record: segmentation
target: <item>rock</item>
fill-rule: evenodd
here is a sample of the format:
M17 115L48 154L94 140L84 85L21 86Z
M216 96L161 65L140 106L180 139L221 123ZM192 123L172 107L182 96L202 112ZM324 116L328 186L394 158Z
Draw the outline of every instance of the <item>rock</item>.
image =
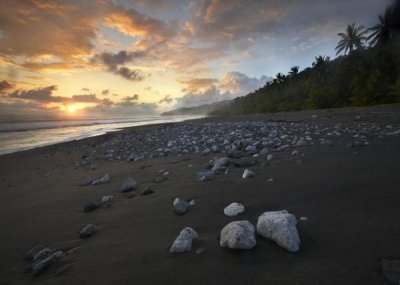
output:
M248 157L247 158L243 158L239 159L233 161L233 165L236 167L248 167L253 166L258 163L257 162L254 158Z
M251 249L256 245L255 230L254 226L248 221L235 221L226 225L222 230L220 236L220 247L227 247L231 249Z
M281 151L284 151L289 149L289 145L284 145L279 147L275 150L279 152Z
M295 150L291 153L291 156L298 156L299 155L299 151Z
M303 146L307 145L307 143L304 137L300 137L296 144L296 146Z
M197 235L196 231L189 227L187 227L183 229L175 240L170 249L170 253L178 253L187 252L191 251L192 247L192 240L198 238L198 233Z
M136 181L132 178L128 178L122 183L121 190L123 193L128 192L134 190L136 190L138 185Z
M97 226L93 224L88 224L81 230L79 234L80 238L86 238L90 237L96 232L97 228Z
M86 178L82 181L80 185L83 186L87 186L92 184L96 179L91 177L88 177Z
M321 139L320 144L320 145L327 146L332 146L333 144L330 140L326 139Z
M215 160L213 166L211 170L214 172L224 172L226 170L226 166L228 165L230 161L228 157L224 157Z
M36 246L32 248L25 253L25 259L28 260L33 260L36 254L42 250L46 248L42 245L37 245L39 246Z
M391 284L400 284L400 260L391 260L391 261L383 259L381 262L383 274L388 282Z
M224 213L226 216L233 217L238 215L239 214L244 212L245 211L245 207L241 204L236 202L229 204L224 210Z
M152 187L147 186L142 190L141 195L143 196L152 194L155 192L150 188Z
M195 204L195 199L193 199L189 201L189 206L191 207L195 206L196 202Z
M273 155L272 154L268 154L267 157L267 161L271 161L273 159Z
M154 183L161 183L167 180L168 179L167 176L163 175L162 176L158 176L155 180L154 178Z
M308 218L304 216L303 216L299 218L301 221L308 221Z
M183 200L179 200L174 206L174 210L177 215L184 215L187 211L190 206L189 203Z
M197 181L201 182L205 182L210 181L216 178L213 171L204 170L206 171L201 171L197 173Z
M55 263L59 260L64 257L64 255L62 251L56 251L49 256L37 263L33 265L32 269L32 273L33 275L37 275L43 271L45 269L49 267Z
M291 252L297 252L300 248L300 241L296 226L297 222L295 216L289 213L285 210L281 211L272 211L263 213L258 219L257 226L257 233L265 238L270 239L276 242L277 244Z
M85 204L84 208L84 212L89 212L94 211L98 208L98 204L94 202L87 202L89 203Z
M253 171L249 169L245 169L242 175L242 178L245 179L251 178L255 176L256 175Z
M43 259L49 256L50 252L51 252L49 248L45 248L41 250L34 255L33 260L34 261L42 260Z
M103 208L107 208L111 207L112 203L114 197L110 195L106 196L103 196L100 201L99 206Z
M111 176L109 174L105 174L100 180L100 183L110 183L111 181Z
M173 206L175 207L175 205L181 200L179 198L175 198L173 202Z

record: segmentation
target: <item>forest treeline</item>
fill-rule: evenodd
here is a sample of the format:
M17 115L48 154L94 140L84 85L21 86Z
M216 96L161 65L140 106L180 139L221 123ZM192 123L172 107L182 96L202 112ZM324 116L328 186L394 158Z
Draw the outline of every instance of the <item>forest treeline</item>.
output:
M400 102L400 7L399 2L387 8L383 15L379 15L377 24L367 29L354 23L348 26L344 32L338 34L339 40L336 50L338 57L333 60L323 55L317 56L311 66L299 72L299 66L293 66L287 74L279 72L272 81L267 82L265 86L243 97L236 98L232 103L212 113L214 115L225 115L248 114L309 109L321 109L354 106L365 106Z

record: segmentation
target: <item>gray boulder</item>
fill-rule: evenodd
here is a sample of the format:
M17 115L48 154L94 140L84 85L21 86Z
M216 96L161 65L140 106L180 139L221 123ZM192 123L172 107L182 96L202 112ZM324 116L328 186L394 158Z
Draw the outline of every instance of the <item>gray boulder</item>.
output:
M25 253L25 259L28 260L33 260L36 254L43 250L44 249L46 248L42 245L37 245L39 246L36 246L32 248Z
M201 182L205 182L210 181L216 178L213 171L204 170L206 171L201 171L197 173L197 181Z
M97 228L97 226L93 224L88 224L81 230L79 234L80 238L86 238L90 237L96 232Z
M37 275L42 272L42 271L55 263L64 257L64 253L61 251L57 251L53 253L52 254L33 265L32 270L33 275Z
M96 182L96 179L92 177L88 177L86 178L83 180L82 180L80 185L82 186L86 186L91 185L95 180Z
M253 248L256 244L255 231L255 227L248 221L235 221L228 224L222 229L220 237L220 247L227 247L231 249L249 249Z
M178 215L184 215L187 211L190 206L188 202L183 200L179 200L178 202L174 203L174 212Z
M198 238L198 233L197 235L196 231L189 227L185 227L180 233L173 243L170 249L170 253L179 253L191 251L192 247L192 240Z
M121 188L121 190L123 193L131 191L137 189L138 184L137 183L133 178L128 178L122 183Z
M224 210L224 213L226 216L233 217L238 215L239 214L244 212L245 211L245 207L241 204L236 202L229 204Z
M109 174L105 174L100 180L100 183L110 183L111 181L111 176Z
M297 230L296 226L297 222L295 216L289 213L285 210L281 211L272 211L263 213L258 219L257 226L257 233L263 237L270 239L274 241L280 246L286 249L291 252L297 252L300 248L300 239Z
M249 169L245 169L242 175L243 180L244 179L248 179L254 177L256 175L253 171Z

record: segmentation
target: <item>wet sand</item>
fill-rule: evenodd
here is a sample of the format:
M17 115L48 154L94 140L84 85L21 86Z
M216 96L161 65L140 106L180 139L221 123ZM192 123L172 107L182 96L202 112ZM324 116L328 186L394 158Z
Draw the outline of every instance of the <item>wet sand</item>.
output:
M343 143L335 143L331 146L313 145L297 148L304 156L291 156L289 151L274 153L274 159L267 167L259 163L251 168L258 175L248 180L240 178L244 168L231 168L229 174L218 175L214 181L202 183L196 181L196 173L205 167L210 159L221 154L189 154L178 157L173 155L136 162L96 160L97 169L93 170L73 166L80 159L82 145L112 139L116 134L108 135L0 156L0 222L1 230L0 284L257 284L386 284L381 269L380 261L384 258L400 260L400 136L372 139L368 147L352 148ZM286 209L297 217L302 249L296 253L289 253L271 241L257 237L257 246L253 250L233 251L219 246L218 234L226 224L234 220L248 220L255 224L259 215L266 211ZM398 106L381 109L372 109L299 112L247 117L268 120L312 120L325 125L348 121L358 115L367 122L400 123ZM36 277L24 273L25 264L24 253L39 243L54 249L66 250L77 247L76 251L68 257L69 269L58 277L53 277L57 266ZM199 235L192 252L173 255L169 253L169 246L185 226L193 227ZM121 181L131 176L142 186L149 185L154 190L153 194L129 199L120 191ZM104 195L114 195L112 208L86 213L82 209L86 202L99 199ZM196 198L196 206L183 216L173 214L172 202L177 196L183 199ZM87 176L100 177L107 173L111 175L112 183L83 187L78 184ZM222 209L232 202L244 203L246 212L234 218L225 217ZM79 230L88 223L101 224L100 230L89 239L79 239ZM152 183L161 168L171 172L167 180L161 183ZM220 118L207 121L239 120L242 118ZM198 248L205 248L204 252L196 254ZM311 114L318 114L318 118L311 118ZM298 217L308 217L306 222Z

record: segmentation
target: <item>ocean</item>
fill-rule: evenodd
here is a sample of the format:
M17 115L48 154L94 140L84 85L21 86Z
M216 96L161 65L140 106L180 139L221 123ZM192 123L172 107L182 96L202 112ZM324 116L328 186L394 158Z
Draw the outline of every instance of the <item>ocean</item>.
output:
M79 119L65 119L27 116L11 117L4 116L0 118L0 155L47 145L90 137L104 134L110 132L114 132L126 127L148 125L158 123L178 122L190 119L200 118L202 116L170 116L166 117L158 116L154 116L135 118Z

